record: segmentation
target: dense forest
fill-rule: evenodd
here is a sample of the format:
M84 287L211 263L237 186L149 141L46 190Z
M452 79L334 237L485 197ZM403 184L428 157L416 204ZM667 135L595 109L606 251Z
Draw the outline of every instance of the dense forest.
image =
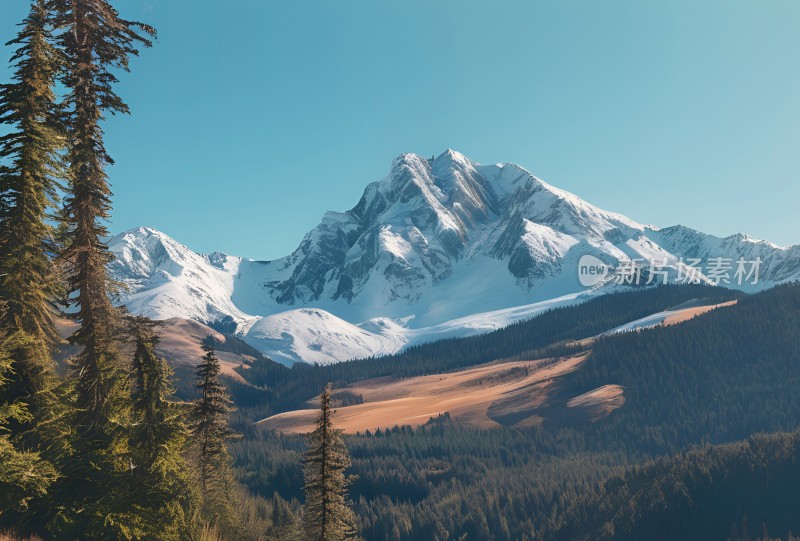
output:
M771 531L776 534L797 531L800 514L800 463L797 459L800 448L800 432L759 434L739 442L715 446L704 446L672 457L660 458L614 474L580 495L561 515L547 539L609 539L626 540L649 539L656 541L676 539L695 541L711 539L772 539Z
M592 539L604 536L616 539L724 539L749 516L752 540L763 534L762 522L777 532L800 531L797 509L796 433L763 437L728 445L758 432L792 431L800 427L795 393L800 375L800 328L796 315L800 309L800 285L790 284L740 299L737 305L722 308L683 323L601 338L584 366L561 382L576 393L611 382L625 386L626 405L601 422L576 426L549 421L541 427L489 430L463 427L443 416L416 430L406 427L347 437L357 480L351 489L363 535L369 540L456 539ZM258 494L279 494L288 500L303 498L296 486L303 473L296 465L302 449L302 438L254 430L231 447L238 477ZM727 483L723 492L712 491L702 480L718 479ZM692 526L690 530L663 529L666 522ZM636 512L626 506L635 494ZM649 491L655 478L662 486Z
M756 432L794 429L800 421L800 403L795 392L800 382L800 284L787 284L740 300L737 305L716 310L681 325L655 328L600 339L594 346L590 361L570 379L578 391L611 382L625 387L626 406L604 424L603 431L625 434L625 443L633 448L650 452L672 452L690 443L715 443L740 439ZM590 439L598 430L586 434Z
M579 441L563 441L545 431L482 431L439 423L415 430L400 428L374 435L347 438L358 480L351 489L365 539L462 539L545 539L549 540L636 539L725 540L746 516L752 526L748 539L755 540L765 523L774 534L798 531L799 473L797 459L798 433L755 436L748 441L696 448L682 454L653 459L630 457L618 452L582 452ZM263 482L266 490L276 490L281 482L293 486L299 473L293 466L302 446L302 438L264 439L236 442L233 451L242 479L257 488ZM254 467L263 456L270 466L259 470Z

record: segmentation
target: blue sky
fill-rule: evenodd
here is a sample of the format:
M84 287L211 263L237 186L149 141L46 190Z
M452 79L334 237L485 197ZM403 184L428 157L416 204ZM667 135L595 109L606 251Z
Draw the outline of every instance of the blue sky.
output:
M132 107L133 116L111 118L106 125L108 146L117 163L110 171L115 197L112 232L142 225L155 226L198 251L219 250L264 260L288 254L326 210L347 210L357 202L366 184L385 175L394 156L406 151L429 156L453 147L479 162L517 162L545 180L604 208L621 212L641 222L666 226L679 223L718 235L742 232L782 244L800 244L800 32L800 3L795 0L580 1L560 0L336 0L119 0L114 3L125 18L142 20L159 28L159 42L135 61L117 89ZM0 2L0 41L10 40L28 2Z

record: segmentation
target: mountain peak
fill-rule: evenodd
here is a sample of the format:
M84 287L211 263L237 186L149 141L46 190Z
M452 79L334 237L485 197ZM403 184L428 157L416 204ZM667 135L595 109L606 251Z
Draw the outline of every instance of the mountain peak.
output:
M460 164L465 166L474 164L473 162L463 154L455 150L451 149L447 149L437 157L435 158L434 162L439 162L448 161L448 162Z
M584 292L578 277L579 260L589 254L614 267L652 258L668 261L673 274L680 258L761 258L764 263L758 286L800 278L800 248L787 250L741 235L719 238L680 226L662 229L640 225L624 216L597 208L577 196L544 182L516 163L482 165L451 149L431 159L410 153L396 157L386 177L368 185L357 205L346 212L328 212L291 255L265 264L217 253L199 255L152 227L135 228L111 239L109 245L116 258L108 268L114 278L130 286L122 300L131 311L157 318L184 317L206 323L220 321L276 356L333 361L404 346L395 338L425 327L432 328L482 312L500 311ZM319 343L332 343L330 357L320 357ZM393 321L391 333L374 321ZM461 324L446 324L442 333ZM339 352L335 343L348 345Z
M152 235L159 236L164 235L162 232L152 227L146 226L140 226L131 229L122 233L122 235L131 235L141 237L154 236Z

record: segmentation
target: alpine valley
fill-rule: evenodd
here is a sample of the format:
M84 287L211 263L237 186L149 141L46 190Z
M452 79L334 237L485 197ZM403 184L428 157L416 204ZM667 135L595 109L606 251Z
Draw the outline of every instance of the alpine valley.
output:
M641 267L648 282L647 268L654 260L671 282L690 275L696 280L751 292L800 278L800 246L782 247L740 234L720 238L680 226L662 228L640 224L622 215L600 209L541 180L514 163L481 165L450 149L434 159L406 153L395 159L387 176L368 185L357 205L345 212L328 212L291 255L272 261L256 261L221 253L198 254L158 230L142 227L119 234L108 242L116 258L109 267L114 278L127 286L118 301L131 312L163 320L177 318L202 323L227 334L234 334L269 357L286 364L305 362L323 364L395 353L411 345L494 330L553 308L632 286L617 284L613 272L589 289L578 281L579 260L586 255L593 256L613 270L630 266ZM707 261L721 257L731 268L727 282L705 270L692 276L691 260ZM740 282L732 278L738 261L761 261L757 277Z

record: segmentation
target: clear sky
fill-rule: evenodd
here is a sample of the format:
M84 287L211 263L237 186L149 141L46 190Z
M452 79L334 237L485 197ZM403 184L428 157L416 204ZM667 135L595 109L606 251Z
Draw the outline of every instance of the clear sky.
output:
M158 27L159 42L136 61L117 89L132 107L133 116L112 118L106 124L108 146L117 163L110 171L115 197L112 232L143 225L155 226L197 251L218 250L263 260L288 254L326 210L347 210L357 202L366 184L385 176L394 156L407 151L429 156L453 147L479 163L516 162L552 184L575 193L594 204L643 222L665 226L679 223L721 236L741 232L782 244L800 244L800 3L796 0L577 1L563 0L118 0L113 2L125 18L141 20ZM26 9L25 0L1 0L0 41L9 40ZM0 70L0 80L7 81L10 71Z

